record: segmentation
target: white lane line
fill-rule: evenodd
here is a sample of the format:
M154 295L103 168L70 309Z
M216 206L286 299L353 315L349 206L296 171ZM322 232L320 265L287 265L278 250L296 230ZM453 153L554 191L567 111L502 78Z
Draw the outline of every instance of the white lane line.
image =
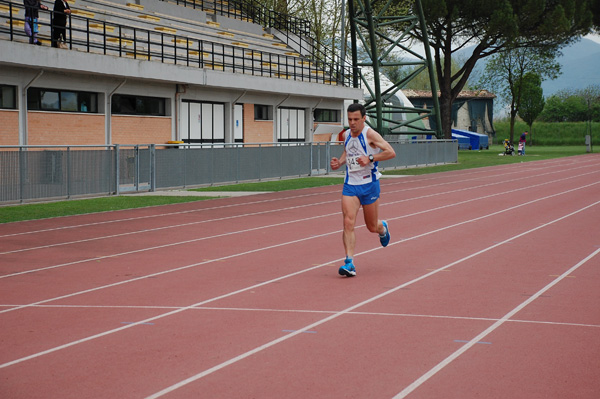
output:
M251 308L230 307L196 306L192 307L184 306L135 305L70 305L66 304L56 305L30 305L31 308L60 309L86 309L90 310L99 309L122 310L173 310L180 309L204 311L202 310L230 312L228 311L241 312L276 313L288 313L293 314L297 313L312 314L333 314L337 312L330 310L302 309ZM478 321L495 322L499 320L498 318L444 315L377 312L370 312L354 311L346 313L351 315L368 316L395 317L402 318L419 318L442 319L472 321ZM507 323L517 323L539 325L572 326L573 327L600 328L600 324L593 324L535 320L509 319ZM0 307L12 307L21 306L21 304L0 304Z
M503 244L495 244L440 268L368 299L297 330L230 359L215 366L181 381L147 397L147 399L154 399L160 397L176 390L186 385L213 373L291 338L305 331L312 330L321 325L353 311L358 308L380 299L403 288L425 279L445 269L449 268L497 247ZM594 206L600 204L599 201L571 213L537 227L514 236L504 242L522 237L526 235L577 214ZM577 268L595 255L600 252L600 248L591 255L574 267L570 269L562 275L567 275L571 273ZM482 333L462 347L472 346L483 339L487 335ZM543 292L540 292L524 302L528 304L538 297ZM559 278L545 287L551 288L563 278ZM518 310L509 312L510 317L523 307L517 307ZM504 317L494 325L503 323Z
M439 271L446 269L466 260L497 247L510 241L552 224L583 211L599 203L600 201L576 211L513 237L447 265L385 292L320 321L303 328L237 357L235 361L231 360L215 367L207 374L208 370L195 378L195 380L236 362L242 359L317 326L351 311L359 307L376 300L398 290L435 274ZM110 330L62 345L5 363L0 365L0 369L7 367L86 342L128 329L143 323L147 323L182 312L189 309L210 303L273 283L293 276L312 271L339 260L325 263L306 269L225 294L182 308L178 309L131 324L124 325L118 328ZM421 237L459 225L472 222L466 221L410 238L412 240ZM357 256L380 249L380 247L357 254ZM60 298L56 298L29 305L35 305L54 300ZM409 240L403 240L389 245L396 245ZM98 290L105 287L98 287L85 292ZM543 199L537 199L529 203L541 201ZM549 197L559 196L555 194ZM72 296L80 293L67 295ZM490 216L481 216L485 218Z
M506 322L513 316L528 305L568 276L570 274L586 263L600 252L600 248L592 253L544 287L531 297L516 307L488 328L472 339L467 343L408 386L394 397L394 399L402 399L422 385L428 380L472 347L478 342L482 340Z
M309 240L326 236L333 233L329 232L323 234L306 237L296 240L273 245L267 247L255 249L218 258L187 265L180 267L163 271L118 282L72 293L44 300L14 308L0 311L0 314L22 309L33 305L37 305L68 298L92 292L125 284L154 277L203 265L210 263L223 261L230 259L276 248ZM301 273L297 272L269 281L273 282ZM237 292L242 292L249 289L262 286L264 284L257 284ZM328 262L307 270L309 270L333 263Z
M322 205L332 203L337 203L338 199L283 208L277 208L259 212L248 213L221 218L211 219L180 224L164 226L150 229L146 229L122 233L77 240L24 248L4 252L0 252L0 255L10 254L74 244L119 237L150 232L183 227L231 219L285 211L306 207ZM505 184L504 180L493 183L490 183L439 193L392 202L384 204L386 206L410 200L414 200L456 192ZM445 185L455 184L457 182L447 182L428 186L422 186L406 189L386 191L386 195L390 195L397 192L405 192L413 190L421 190L426 188L439 187ZM513 179L512 182L559 173L585 168L585 166L579 166L574 168L548 172L534 176L528 175L519 179ZM588 174L598 173L594 171L575 176L576 177L584 176ZM562 180L571 180L573 176L568 178L555 180L554 182ZM477 179L460 180L461 183L466 181L479 180ZM531 185L524 188L534 187L538 185ZM504 174L497 176L507 177ZM334 192L339 194L339 189ZM550 184L550 182L541 184ZM496 176L488 176L492 178ZM186 213L191 211L183 211Z
M249 229L229 232L226 234L221 234L167 244L114 254L101 256L74 261L61 264L42 267L4 275L0 275L0 279L12 277L30 273L48 270L73 265L137 253L180 245L183 245L233 234L238 234L256 230L269 228L279 226L283 224L301 222L314 219L338 215L341 212L337 211L336 212L303 219L290 220L286 222ZM592 171L575 176L571 176L567 178L554 180L534 185L530 185L511 190L505 191L450 204L435 208L430 208L422 212L418 212L395 218L389 218L389 220L394 220L419 215L425 213L465 204L471 202L534 188L559 182L565 180L572 180L573 178L585 176L591 174L598 173L598 171ZM388 202L380 206L389 206L400 203L463 191L472 188L462 188L441 193L437 193L395 201ZM208 221L218 221L235 218L239 216L231 216ZM498 184L497 182L474 187L477 188ZM295 209L315 204L309 204L288 208ZM256 212L254 215L266 213L271 211ZM190 224L202 223L204 222L194 222ZM144 230L139 232L145 232L150 230ZM123 235L130 234L135 233L124 233ZM252 214L246 214L242 216L247 216ZM272 210L273 213L279 210ZM357 228L362 228L365 226L360 226Z
M334 260L270 280L208 299L192 305L126 325L62 345L5 363L0 365L0 369L5 368L29 360L124 330L141 324L150 322L210 303L248 291L329 265L335 262L341 262L341 257ZM512 240L520 237L567 218L598 204L600 201L578 210L486 248L408 282L351 307L345 310L270 343L263 345L260 350L254 350L243 355L239 360L289 338L342 315L414 283L422 280L439 272L478 255L486 252ZM591 184L546 197L537 199L487 215L454 224L389 244L388 247L423 237L489 217L546 199L555 197L600 183L596 182ZM2 313L48 302L131 282L157 275L165 274L171 271L162 272L121 282L66 295L2 311ZM227 259L264 250L256 249L242 254L230 255L222 259ZM382 249L382 247L378 247L356 254L358 256ZM271 248L282 246L288 244L284 243L268 247ZM200 263L183 267L187 268L208 262L200 262ZM308 240L315 237L306 237L296 242ZM321 237L332 233L326 233L316 237Z
M23 271L1 276L0 279L10 277L57 268L84 263L107 259L149 251L153 250L162 249L174 246L200 242L206 240L246 233L269 228L316 219L332 215L336 215L340 212L333 213L335 214L320 215L273 224L255 227L243 230L233 231L205 237L156 246L143 248L136 250L129 251L108 255L101 256L74 261L61 264ZM216 259L174 269L173 272L191 266L223 260L225 258L218 258ZM289 245L305 239L301 239L288 242ZM314 238L309 236L307 239ZM153 274L145 277L154 276ZM333 233L326 233L326 235ZM163 272L170 272L168 270ZM285 245L286 243L280 244ZM144 278L143 276L139 278Z
M319 195L337 193L339 190L322 193L306 194L289 197L255 201L244 202L227 205L222 205L206 208L197 209L149 215L104 221L52 228L0 235L0 238L31 234L41 233L85 227L114 223L135 221L136 220L149 219L163 217L168 217L178 215L182 215L190 213L211 211L243 206L260 204L278 201L309 197ZM77 217L93 215L99 215L104 213L134 211L142 209L153 208L151 207L128 209L114 211L99 212L88 214L65 216L62 217ZM171 204L174 205L182 205L190 203ZM169 206L167 205L156 205L159 206Z
M256 249L211 260L196 263L147 275L102 286L40 301L34 303L0 311L0 314L22 309L33 305L37 305L46 303L108 288L121 285L140 280L186 269L210 263L229 259L279 247L309 240L314 238L318 238L337 233L339 234L340 230L325 233L296 240ZM569 193L593 186L600 183L597 182L540 198L498 211L440 228L389 244L388 246L397 245L404 242L420 238L462 225L471 223L516 209L528 205ZM415 215L453 206L451 204L440 207L414 213ZM322 264L312 268L303 270L308 271L336 262L343 260L337 258L336 260ZM382 249L382 247L376 247L355 255L357 256ZM271 282L299 274L298 272L272 280ZM390 218L387 220L393 220L403 218L408 216L404 216L396 218ZM506 240L494 245L498 246L507 242ZM435 273L438 271L433 271L430 273ZM248 229L251 230L260 228Z
M0 255L10 254L49 248L82 243L100 240L120 237L138 234L147 233L168 229L184 227L207 223L224 221L237 218L254 216L277 212L297 209L305 207L316 206L330 203L334 201L324 201L326 202L313 203L283 208L272 209L256 212L211 219L204 220L174 225L171 225L148 229L134 231L90 238L65 242L51 244L34 247L23 248L21 249L3 252L0 252Z

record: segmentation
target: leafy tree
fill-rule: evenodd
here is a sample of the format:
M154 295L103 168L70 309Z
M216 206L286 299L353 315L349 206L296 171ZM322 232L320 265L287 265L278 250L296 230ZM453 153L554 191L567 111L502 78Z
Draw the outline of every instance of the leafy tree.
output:
M577 94L585 101L587 109L585 120L590 121L596 120L600 119L600 85L596 84L597 85L592 85L582 90L578 90Z
M591 120L596 122L600 121L600 85L593 85L581 90L561 90L546 100L546 104L542 113L539 118L546 122L578 122Z
M571 122L579 121L583 121L587 120L588 108L585 100L582 96L574 95L568 97L564 100L563 107L564 108L567 121L573 121Z
M491 86L493 91L500 96L500 100L509 104L510 120L510 141L514 141L514 128L515 120L522 104L523 86L527 81L523 78L529 73L533 73L543 80L547 78L555 79L560 72L560 66L555 60L557 52L554 48L542 49L527 47L521 47L517 46L513 49L494 55L486 65L484 73L480 80L480 85L487 87Z
M297 16L309 20L311 24L311 29L313 36L315 49L324 52L328 50L333 51L338 46L337 41L338 40L341 21L340 9L342 0L298 0ZM320 47L325 44L327 46Z
M527 124L529 128L531 144L534 144L534 137L532 125L544 108L545 102L543 95L543 90L541 86L542 80L539 74L531 72L523 75L521 87L521 101L518 114Z
M567 109L568 108L565 102L565 99L561 98L557 93L547 99L546 102L545 107L540 117L541 120L547 122L564 122L572 120L572 116Z
M589 32L592 22L592 14L588 0L421 0L426 20L428 37L432 48L439 85L442 128L446 138L451 138L452 104L465 85L477 61L481 59L516 47L555 48L569 43L578 37ZM474 46L473 52L459 71L453 73L451 67L454 54L459 50L470 45ZM422 35L416 34L416 38L422 40Z
M310 24L314 50L316 54L328 52L329 57L339 46L339 40L342 20L340 12L342 2L347 0L260 0L259 2L264 8L288 15L307 20ZM285 27L285 21L281 21Z
M429 76L428 68L425 68L411 80L407 84L404 88L415 90L424 90L431 91L431 82ZM418 67L408 67L403 68L397 67L383 67L383 72L393 81L398 81L414 72ZM451 70L454 72L458 71L461 67L460 61L452 60L451 63ZM436 77L436 87L440 87ZM466 87L469 87L469 83L467 83Z
M591 9L593 16L593 20L594 30L598 33L600 33L600 1L596 0L591 1Z

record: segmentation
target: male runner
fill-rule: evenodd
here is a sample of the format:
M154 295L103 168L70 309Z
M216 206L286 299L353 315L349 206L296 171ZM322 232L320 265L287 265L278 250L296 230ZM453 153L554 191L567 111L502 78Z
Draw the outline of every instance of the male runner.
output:
M365 124L366 118L366 111L364 105L357 103L352 103L348 108L348 123L350 128L345 132L344 150L340 158L332 158L330 163L331 169L336 170L346 163L346 175L342 195L343 229L343 242L346 254L345 264L339 268L339 275L350 277L357 275L353 261L355 242L355 235L354 228L358 212L362 204L366 227L370 232L379 234L381 245L386 247L391 239L387 223L378 219L378 213L380 190L379 178L381 174L377 170L378 162L394 158L395 152L391 145L377 132Z

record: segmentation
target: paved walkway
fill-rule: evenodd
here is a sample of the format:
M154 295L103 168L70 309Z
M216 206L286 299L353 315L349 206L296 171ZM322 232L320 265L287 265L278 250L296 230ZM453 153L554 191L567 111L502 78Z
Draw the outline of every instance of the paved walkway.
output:
M262 191L261 192L255 191L199 191L177 190L162 190L158 191L150 192L127 193L123 195L143 195L166 196L192 196L215 197L235 197L253 195L269 193Z

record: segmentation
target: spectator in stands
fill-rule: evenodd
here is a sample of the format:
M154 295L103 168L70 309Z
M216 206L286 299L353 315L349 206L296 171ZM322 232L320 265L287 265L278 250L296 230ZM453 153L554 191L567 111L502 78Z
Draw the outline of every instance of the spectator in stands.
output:
M52 37L52 47L59 47L59 41L66 42L66 31L67 15L71 13L70 7L66 0L56 0L54 5L53 14Z
M41 43L37 38L38 29L38 25L39 9L48 10L48 7L42 4L41 5L41 0L24 0L25 12L25 31L29 39L30 44L42 45Z

